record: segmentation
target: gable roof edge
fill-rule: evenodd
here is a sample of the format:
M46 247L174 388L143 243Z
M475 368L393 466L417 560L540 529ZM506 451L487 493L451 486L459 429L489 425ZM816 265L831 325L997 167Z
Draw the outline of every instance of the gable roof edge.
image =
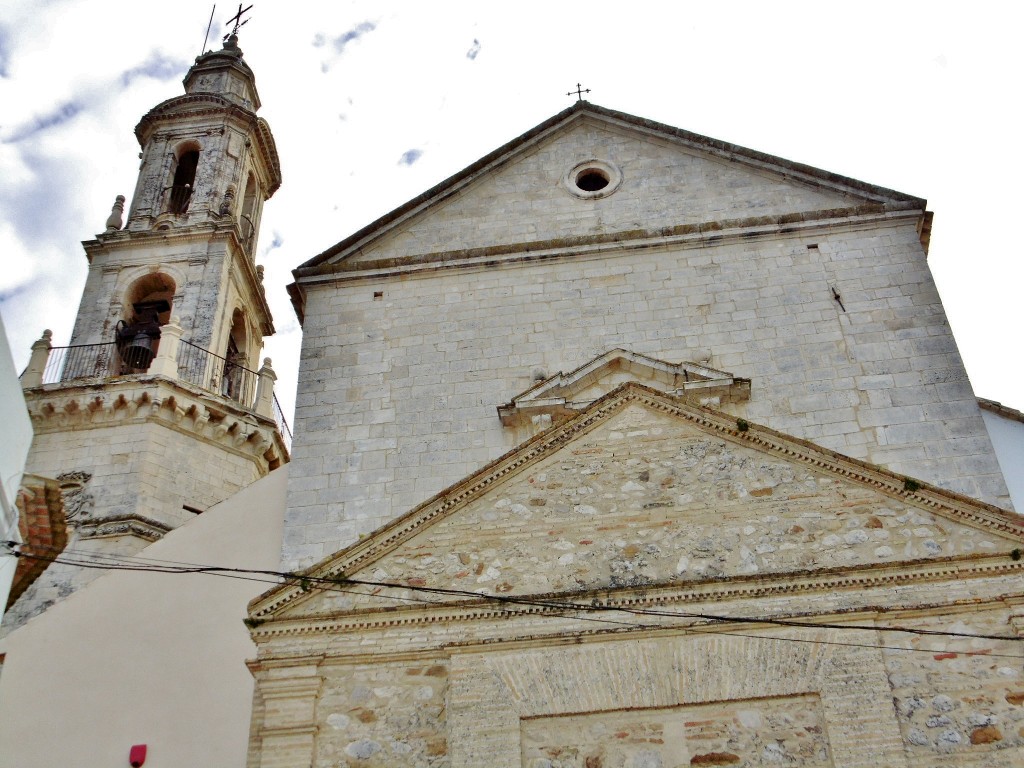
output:
M527 143L577 115L590 114L631 127L681 140L727 160L745 162L761 169L788 170L795 180L823 182L829 186L844 188L874 197L896 201L924 210L927 204L925 199L823 170L818 168L650 120L596 105L586 101L578 101L570 107L556 114L506 143L432 187L363 227L293 270L295 279L314 272L317 267L383 228L394 223L446 192L451 190L477 173Z

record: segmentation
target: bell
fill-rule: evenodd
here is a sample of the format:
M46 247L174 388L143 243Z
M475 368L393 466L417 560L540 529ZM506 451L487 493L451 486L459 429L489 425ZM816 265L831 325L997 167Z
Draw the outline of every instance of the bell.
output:
M129 345L123 348L121 352L122 359L127 368L144 370L148 368L154 356L152 349L152 340L149 334L144 331L138 331Z

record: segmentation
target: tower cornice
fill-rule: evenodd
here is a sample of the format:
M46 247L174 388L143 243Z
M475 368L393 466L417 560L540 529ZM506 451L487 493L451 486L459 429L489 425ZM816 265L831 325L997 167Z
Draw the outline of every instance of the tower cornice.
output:
M178 122L184 119L211 117L230 120L254 137L260 149L260 155L264 160L270 183L266 191L266 198L271 197L280 186L282 179L279 155L268 123L253 111L234 103L225 97L214 93L192 93L174 97L161 103L149 111L135 127L135 134L140 146L144 147L163 126L172 121Z

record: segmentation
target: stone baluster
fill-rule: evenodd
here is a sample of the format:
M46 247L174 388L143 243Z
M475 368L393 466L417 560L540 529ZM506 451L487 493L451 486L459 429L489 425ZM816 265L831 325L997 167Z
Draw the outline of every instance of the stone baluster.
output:
M263 360L263 365L258 372L258 380L256 393L255 410L258 415L273 419L274 383L277 377L271 366L272 360L268 357Z
M41 386L43 382L43 376L51 349L52 331L46 328L40 338L32 344L30 360L21 378L22 389L29 389Z
M161 334L157 353L148 370L148 374L161 376L173 379L178 379L178 352L180 341L183 331L179 324L178 316L173 316L168 324L161 327Z
M106 221L105 228L107 232L119 231L123 225L123 217L124 205L126 198L122 195L117 195L109 217Z

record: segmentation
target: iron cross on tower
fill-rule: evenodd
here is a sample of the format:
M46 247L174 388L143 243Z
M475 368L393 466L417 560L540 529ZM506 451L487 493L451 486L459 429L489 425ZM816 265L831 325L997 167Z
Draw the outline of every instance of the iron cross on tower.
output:
M249 19L242 21L242 16L253 8L253 4L243 9L241 2L238 7L238 11L235 16L229 19L226 23L226 25L234 22L234 26L231 32L223 36L225 41L233 35L237 35L239 28L245 24L248 23Z
M581 89L581 84L577 82L577 87L576 91L572 91L565 94L568 96L575 94L578 96L578 100L582 102L582 94L591 92L589 88L587 89Z

